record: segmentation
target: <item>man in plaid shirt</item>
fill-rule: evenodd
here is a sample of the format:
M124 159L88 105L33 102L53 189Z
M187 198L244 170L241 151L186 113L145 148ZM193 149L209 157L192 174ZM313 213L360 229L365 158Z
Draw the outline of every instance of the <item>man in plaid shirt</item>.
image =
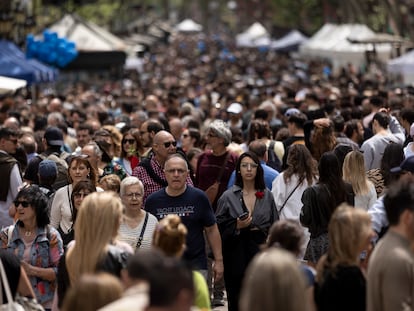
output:
M172 134L166 131L162 130L154 136L152 148L153 153L149 160L143 160L133 171L132 175L140 179L144 186L143 206L145 206L146 199L150 194L167 186L164 170L164 164L169 155L176 153L176 147L177 143ZM189 175L186 181L186 185L194 186Z

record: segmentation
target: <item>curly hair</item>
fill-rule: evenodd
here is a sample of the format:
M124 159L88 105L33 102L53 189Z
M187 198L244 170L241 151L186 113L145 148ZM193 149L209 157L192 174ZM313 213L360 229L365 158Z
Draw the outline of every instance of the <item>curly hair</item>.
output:
M334 131L332 121L329 127L320 127L315 128L313 134L311 138L311 147L312 155L318 162L321 157L323 153L333 150L336 145L336 139Z

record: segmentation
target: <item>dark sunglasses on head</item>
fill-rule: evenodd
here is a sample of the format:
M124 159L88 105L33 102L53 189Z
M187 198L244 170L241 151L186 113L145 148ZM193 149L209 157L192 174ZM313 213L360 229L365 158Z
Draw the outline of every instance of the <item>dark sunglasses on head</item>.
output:
M22 205L23 208L26 208L30 206L31 204L30 202L24 201L15 200L14 203L15 207L19 207L17 206Z
M128 142L130 144L131 144L135 143L135 139L123 139L122 142L124 144Z
M189 137L191 135L187 134L182 134L182 137L185 138Z
M164 147L167 148L169 148L172 144L175 148L177 144L177 142L175 141L171 141L173 142L167 142L163 143Z

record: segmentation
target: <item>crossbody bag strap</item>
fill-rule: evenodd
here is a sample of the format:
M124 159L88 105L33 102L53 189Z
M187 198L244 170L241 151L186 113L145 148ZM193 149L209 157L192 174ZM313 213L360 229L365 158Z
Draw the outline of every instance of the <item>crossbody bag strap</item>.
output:
M146 212L146 213L142 229L139 237L137 242L136 249L139 249L141 246L143 238L143 234L144 235L148 220L149 216L148 217L148 212Z
M227 154L225 159L221 167L217 178L217 182L221 183L220 182L220 181L223 175L224 171L225 168L229 158L230 158L230 153L231 152L227 151Z
M145 169L147 173L153 180L154 181L163 187L169 186L166 180L164 180L157 175L152 168L150 160L145 160L147 161L143 161L139 164Z
M301 183L301 181L299 181L297 185L295 187L290 193L288 196L285 200L279 211L278 210L279 216L280 214L285 206L286 206L286 204L290 198L299 186Z
M73 211L73 207L71 197L69 193L69 185L67 185L67 194L68 196L70 209L71 215L72 224L70 229L67 231L70 232L73 228L74 222Z

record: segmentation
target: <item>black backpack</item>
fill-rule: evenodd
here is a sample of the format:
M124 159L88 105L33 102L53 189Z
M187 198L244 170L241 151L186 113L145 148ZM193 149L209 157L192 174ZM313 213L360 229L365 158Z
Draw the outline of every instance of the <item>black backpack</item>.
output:
M269 145L268 150L268 160L266 164L270 167L280 172L282 167L282 164L280 160L274 151L275 142L276 141L272 140Z

